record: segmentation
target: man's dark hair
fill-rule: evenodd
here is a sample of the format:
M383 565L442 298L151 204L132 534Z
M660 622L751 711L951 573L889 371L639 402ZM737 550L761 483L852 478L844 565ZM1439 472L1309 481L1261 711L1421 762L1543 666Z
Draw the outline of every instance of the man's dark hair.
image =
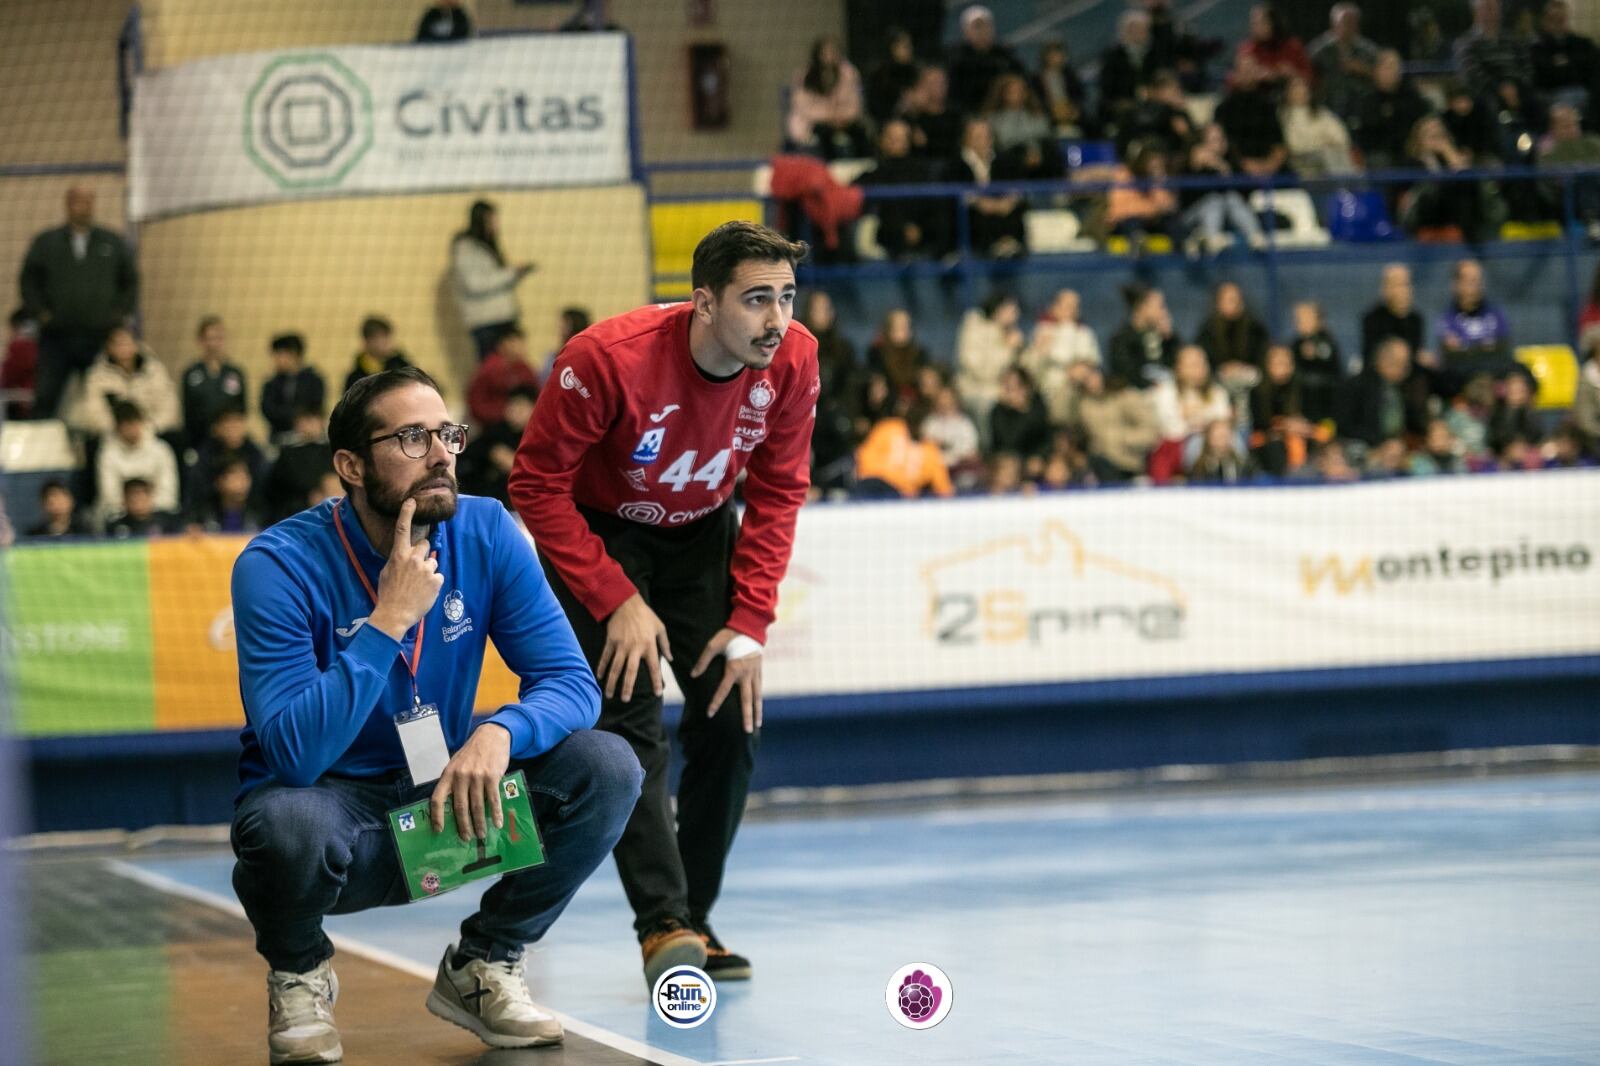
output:
M693 254L691 280L693 288L706 288L718 296L731 281L739 265L747 261L772 262L786 262L793 268L806 258L810 250L807 242L790 240L771 228L750 221L732 221L715 228L698 243Z
M196 329L196 338L202 337L207 330L214 326L223 325L223 320L221 316L214 314L208 314L201 317Z
M324 419L326 413L323 404L319 402L303 402L296 406L293 417L297 419L304 417L315 417L320 421Z
M113 400L111 407L111 411L114 424L121 425L131 422L142 422L144 418L143 412L137 404L124 400Z
M232 398L225 401L212 417L210 425L215 427L227 419L234 417L245 418L246 414L245 404L242 398Z
M291 353L298 357L303 357L305 352L305 342L303 336L297 332L288 332L274 336L270 341L270 352L286 352Z
M588 328L591 324L591 317L588 311L584 308L576 306L570 306L563 309L560 313L568 338L575 336ZM1597 271L1597 277L1600 277L1600 271ZM1600 286L1599 281L1596 286Z
M25 307L20 307L11 312L9 319L9 325L14 330L18 330L28 323L35 321L34 315Z
M523 384L514 387L507 392L506 396L507 400L516 399L525 399L531 403L537 403L538 389L532 385Z
M349 388L335 406L329 420L328 434L330 447L335 452L342 450L361 452L378 427L371 413L372 406L383 395L411 384L422 384L440 393L439 385L426 373L414 366L379 372L361 379Z
M518 325L514 323L505 326L500 329L496 337L496 347L509 337L515 337L525 339L526 335L524 330Z
M360 331L363 340L367 341L378 335L385 334L393 334L392 324L385 318L378 316L369 316L363 320Z
M122 487L124 495L133 490L138 489L142 489L146 491L152 491L152 485L148 479L136 477L125 480Z
M59 479L50 479L42 484L40 488L39 497L41 501L48 497L50 493L57 491L65 492L71 495L71 491L65 482Z
M235 454L223 458L212 470L212 478L213 484L228 473L237 468L243 468L247 474L251 473L249 462L244 456Z

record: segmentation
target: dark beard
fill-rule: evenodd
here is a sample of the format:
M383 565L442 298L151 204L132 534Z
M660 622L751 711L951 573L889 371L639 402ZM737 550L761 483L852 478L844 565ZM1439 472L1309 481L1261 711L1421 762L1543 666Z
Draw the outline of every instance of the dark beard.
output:
M396 490L385 484L373 483L367 485L367 504L375 513L389 519L398 519L400 508L406 499L413 497L423 485L435 481L448 481L450 490L448 497L443 499L432 497L417 497L412 521L414 526L431 525L451 519L456 512L458 487L455 478L444 467L437 467L421 476L405 490Z

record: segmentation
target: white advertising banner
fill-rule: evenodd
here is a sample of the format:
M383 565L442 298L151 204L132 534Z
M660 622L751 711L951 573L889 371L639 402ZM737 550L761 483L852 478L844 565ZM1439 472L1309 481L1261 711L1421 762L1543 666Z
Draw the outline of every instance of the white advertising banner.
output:
M1600 470L1429 479L1345 486L1082 492L1037 497L808 507L801 513L794 557L769 639L764 688L769 695L821 695L1328 668L1367 667L1600 654Z
M200 209L302 198L436 190L618 183L631 179L629 62L625 34L558 34L425 46L363 46L253 53L202 60L139 76L134 97L129 172L131 218L141 220Z

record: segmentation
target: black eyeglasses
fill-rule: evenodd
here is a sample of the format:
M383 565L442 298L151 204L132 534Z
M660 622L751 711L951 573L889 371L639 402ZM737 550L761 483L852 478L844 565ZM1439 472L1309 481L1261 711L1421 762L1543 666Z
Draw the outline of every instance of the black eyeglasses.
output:
M403 454L410 459L421 459L426 457L431 447L432 437L436 434L447 451L453 454L461 454L467 443L468 427L463 424L445 423L437 429L431 429L421 426L407 426L393 433L373 438L367 441L365 446L369 448L390 438L398 440Z

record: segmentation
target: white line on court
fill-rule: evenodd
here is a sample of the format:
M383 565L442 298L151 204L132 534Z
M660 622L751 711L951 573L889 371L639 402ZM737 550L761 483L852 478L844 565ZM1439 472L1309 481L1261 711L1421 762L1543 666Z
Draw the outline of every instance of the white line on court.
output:
M733 1060L720 1060L704 1065L707 1066L757 1066L757 1064L765 1064L801 1061L799 1056L787 1056L781 1057Z
M716 1066L687 1058L571 1017L540 1003L542 1007L559 1020L565 1029L585 1038L661 1066ZM103 863L114 874L161 892L196 902L247 920L243 908L237 901L197 888L119 860L109 859ZM346 936L329 933L329 939L338 949L431 982L436 977L436 968L419 963ZM760 1060L740 1060L747 1063L794 1061L798 1058Z

